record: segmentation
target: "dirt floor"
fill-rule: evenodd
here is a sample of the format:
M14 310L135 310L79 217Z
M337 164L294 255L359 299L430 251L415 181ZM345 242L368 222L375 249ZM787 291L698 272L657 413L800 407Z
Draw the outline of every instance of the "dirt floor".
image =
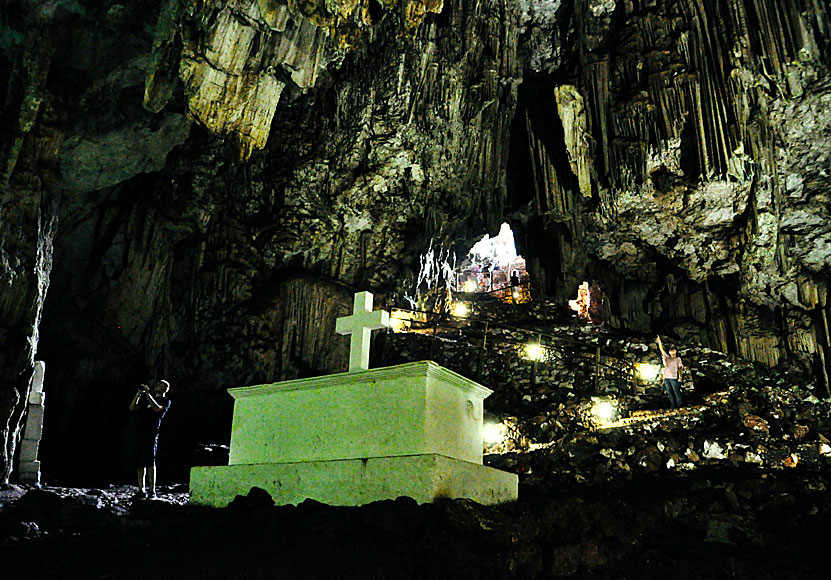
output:
M564 578L614 579L685 578L823 579L828 577L825 558L831 531L831 503L827 489L829 473L788 471L770 474L714 466L689 474L660 474L599 486L560 483L560 489L522 487L520 502L490 508L464 500L446 500L420 506L405 498L357 507L330 507L309 500L298 506L274 507L267 494L254 491L223 510L188 506L185 485L166 486L157 500L131 500L136 488L115 485L105 489L3 487L0 491L0 559L3 579L157 579L246 578L293 579Z

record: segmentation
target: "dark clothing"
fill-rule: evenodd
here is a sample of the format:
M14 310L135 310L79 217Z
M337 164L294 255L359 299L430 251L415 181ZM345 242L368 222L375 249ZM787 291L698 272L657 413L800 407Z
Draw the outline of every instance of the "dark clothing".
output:
M135 441L136 463L136 467L143 467L154 466L157 452L158 442L158 433L143 433L137 432Z
M166 397L154 397L157 403L164 408L160 411L156 411L149 406L149 401L139 399L139 405L147 405L136 412L137 416L135 446L137 467L143 467L155 465L155 461L158 443L158 436L162 420L170 407L171 401Z
M664 386L670 402L670 409L682 408L681 384L679 380L674 378L664 378Z
M137 424L139 432L153 432L158 433L162 421L171 404L170 398L159 396L153 396L154 400L164 409L157 411L150 406L150 402L144 397L140 398L138 402L139 409L136 411L137 417Z

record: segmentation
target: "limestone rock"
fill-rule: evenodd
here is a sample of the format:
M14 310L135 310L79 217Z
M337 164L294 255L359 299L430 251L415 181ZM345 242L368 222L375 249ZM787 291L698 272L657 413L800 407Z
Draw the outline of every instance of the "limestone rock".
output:
M172 148L185 142L189 134L191 123L183 115L170 114L163 117L152 127L146 123L132 126L105 134L87 137L74 136L64 141L61 153L61 166L64 188L71 192L87 192L113 186L139 174L159 171L164 167L168 153Z

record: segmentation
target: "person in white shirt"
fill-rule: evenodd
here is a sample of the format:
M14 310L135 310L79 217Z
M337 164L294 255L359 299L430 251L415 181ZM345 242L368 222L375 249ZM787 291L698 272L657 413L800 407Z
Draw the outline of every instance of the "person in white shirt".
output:
M682 398L681 391L680 374L683 364L681 360L677 355L676 347L670 346L667 353L664 348L660 336L657 336L657 345L661 353L663 364L663 371L664 387L670 402L670 408L674 409L682 407Z

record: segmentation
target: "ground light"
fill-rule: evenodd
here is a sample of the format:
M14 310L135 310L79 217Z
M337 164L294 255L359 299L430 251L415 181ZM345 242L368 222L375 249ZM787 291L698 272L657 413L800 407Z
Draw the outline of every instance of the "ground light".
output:
M609 399L599 398L592 398L593 403L592 410L591 410L594 417L602 424L613 422L618 416L619 410L616 404Z
M459 318L463 318L467 316L470 312L469 308L467 304L463 302L457 302L453 305L452 312L453 316Z
M657 379L662 369L661 366L649 363L636 363L635 366L640 379L646 382L652 382Z
M525 346L525 358L534 361L538 361L542 359L544 353L544 349L540 344L536 343L532 343Z
M467 280L464 284L463 288L465 292L472 293L477 291L479 286L475 280Z
M483 427L483 437L484 443L488 446L493 446L501 443L505 440L507 433L507 427L502 423L485 423Z

